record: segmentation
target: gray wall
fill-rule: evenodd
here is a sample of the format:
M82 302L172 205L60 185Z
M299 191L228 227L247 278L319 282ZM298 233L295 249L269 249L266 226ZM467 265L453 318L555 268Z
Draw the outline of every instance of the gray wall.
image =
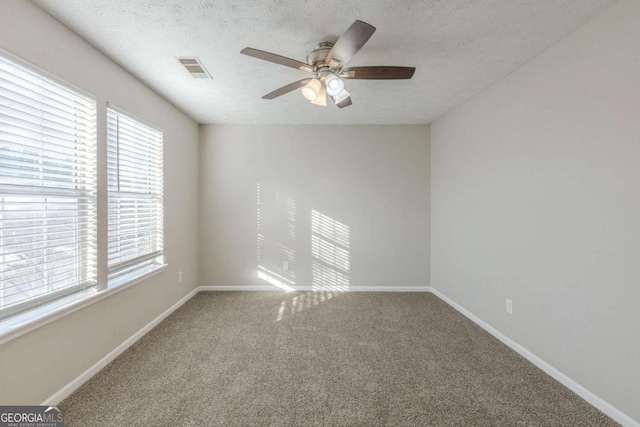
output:
M271 277L288 285L311 286L319 282L342 289L351 286L429 286L429 126L260 126L210 125L201 127L201 189L201 284L206 285L269 285ZM281 262L292 259L291 271L283 271ZM347 261L351 261L352 271L345 271ZM258 258L258 233L261 251ZM261 202L258 206L258 184ZM259 266L264 274L259 278Z
M168 269L121 292L0 346L0 404L39 404L87 369L197 286L197 233L198 125L43 11L28 1L4 0L0 4L0 47L97 96L98 106L99 151L105 151L105 108L108 101L164 130L165 168L165 245ZM105 247L105 197L99 199L99 245ZM106 260L103 256L99 265L99 280L105 281ZM184 281L178 284L178 270L184 270Z
M640 261L640 25L640 1L623 0L474 99L432 124L432 286L528 349L583 386L632 417L640 421L640 310ZM513 316L505 313L505 298L513 298Z

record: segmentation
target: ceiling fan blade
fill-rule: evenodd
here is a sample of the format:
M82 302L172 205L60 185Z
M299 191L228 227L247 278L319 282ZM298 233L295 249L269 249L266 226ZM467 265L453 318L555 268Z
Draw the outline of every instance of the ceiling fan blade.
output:
M299 69L306 72L313 72L313 69L307 64L300 61L295 60L275 54L247 47L242 50L241 53L255 58L286 66L293 68Z
M311 79L304 79L294 82L275 90L267 94L262 97L264 99L273 99L288 93L296 89L301 88L307 84Z
M349 106L353 104L352 103L349 92L345 90L344 89L339 95L331 97L334 103L340 108L344 108Z
M356 20L336 42L327 56L326 63L330 64L332 60L337 60L343 65L347 63L363 46L375 32L376 28L362 21Z
M393 79L410 79L414 75L415 67L389 66L365 66L361 67L350 67L342 70L341 77L347 79L378 79L382 80Z

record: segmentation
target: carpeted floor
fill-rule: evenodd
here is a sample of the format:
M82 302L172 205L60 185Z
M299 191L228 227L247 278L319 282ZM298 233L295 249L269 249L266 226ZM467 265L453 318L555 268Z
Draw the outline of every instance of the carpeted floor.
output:
M193 298L64 401L68 426L495 426L608 426L617 424L431 294L423 293L345 293L207 292Z

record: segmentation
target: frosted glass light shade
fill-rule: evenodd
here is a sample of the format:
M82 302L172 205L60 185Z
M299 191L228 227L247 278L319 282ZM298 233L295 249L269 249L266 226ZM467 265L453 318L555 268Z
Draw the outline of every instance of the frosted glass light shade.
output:
M327 90L325 89L325 85L321 85L317 98L315 100L311 101L312 104L322 106L327 106L327 101L326 103L327 95Z
M326 77L325 81L326 89L327 94L331 96L335 96L339 94L343 91L344 87L344 81L335 74L331 74Z
M312 79L309 83L302 88L302 93L305 98L310 101L315 101L317 98L320 91L322 85L319 79Z

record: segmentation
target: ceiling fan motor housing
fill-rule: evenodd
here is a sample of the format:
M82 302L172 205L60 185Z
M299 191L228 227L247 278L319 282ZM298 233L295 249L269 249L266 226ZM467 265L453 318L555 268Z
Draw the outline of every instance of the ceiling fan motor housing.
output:
M306 60L309 65L316 67L320 67L325 65L325 61L330 51L333 46L333 43L327 42L320 42L314 49L307 57Z

